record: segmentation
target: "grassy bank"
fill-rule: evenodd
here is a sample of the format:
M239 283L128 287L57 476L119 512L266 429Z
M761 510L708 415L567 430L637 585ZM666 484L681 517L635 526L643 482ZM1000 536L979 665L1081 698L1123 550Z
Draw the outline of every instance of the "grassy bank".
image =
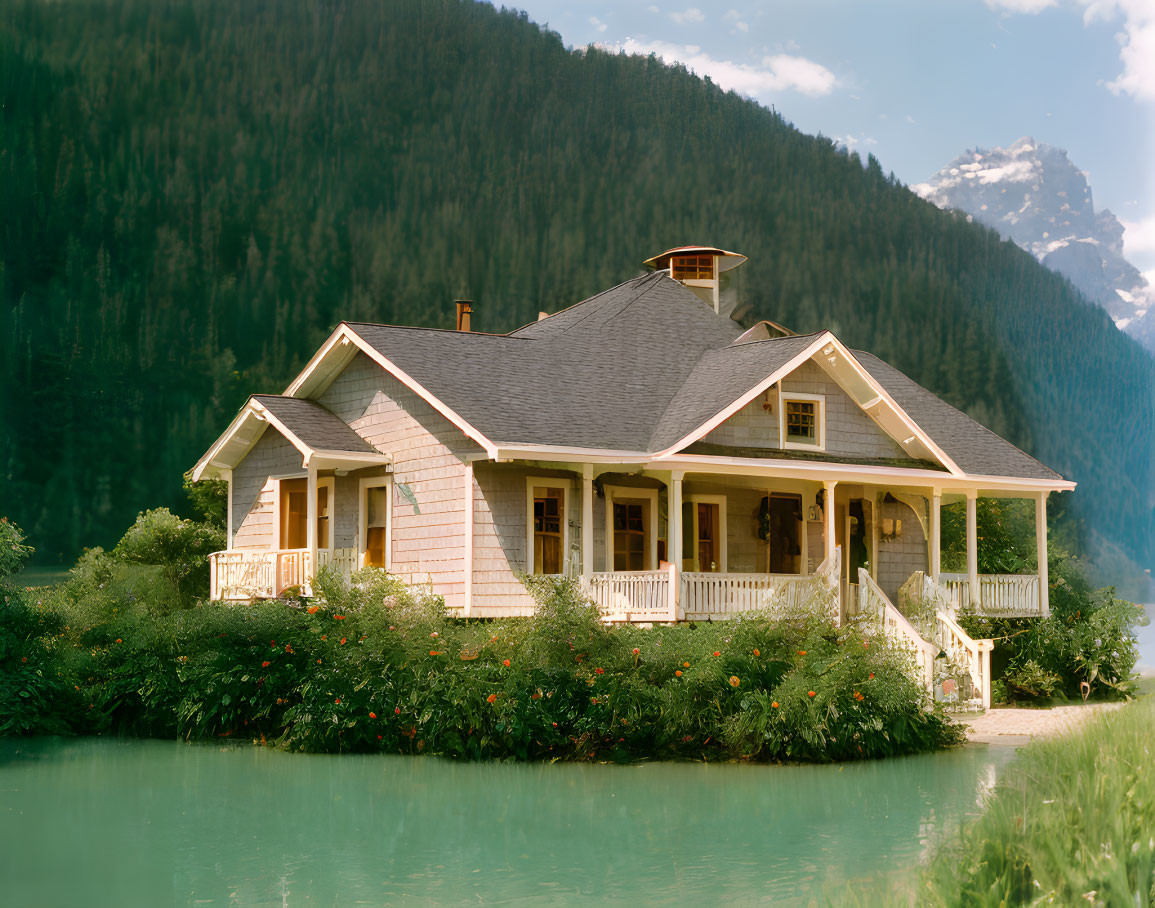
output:
M959 734L941 714L922 710L922 696L905 671L904 657L851 629L835 630L816 612L801 611L786 620L752 619L721 624L656 628L607 628L570 582L537 583L538 615L497 623L447 619L441 598L408 589L387 574L373 570L360 574L355 587L332 575L318 580L319 597L309 603L274 601L247 606L208 605L157 613L132 598L140 578L79 571L58 591L8 589L0 618L0 734L124 734L201 739L244 739L310 752L431 753L463 758L629 760L660 758L837 761L925 751L956 743Z
M1147 905L1155 903L1155 772L1151 754L1155 748L1155 697L1147 697L1092 721L1074 733L1026 746L997 788L982 817L964 829L959 843L940 852L925 873L917 903L940 905L1001 905L1040 904Z

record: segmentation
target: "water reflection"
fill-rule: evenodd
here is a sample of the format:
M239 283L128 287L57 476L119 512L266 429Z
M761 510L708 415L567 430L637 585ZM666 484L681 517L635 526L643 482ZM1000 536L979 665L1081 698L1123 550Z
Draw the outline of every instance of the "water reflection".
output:
M1012 751L978 747L933 756L832 767L781 767L663 764L624 767L453 763L431 758L302 756L244 747L224 749L163 742L67 741L0 742L0 871L7 904L155 905L160 904L326 905L428 903L562 902L577 897L619 902L822 901L848 883L877 888L894 868L910 868L976 807Z

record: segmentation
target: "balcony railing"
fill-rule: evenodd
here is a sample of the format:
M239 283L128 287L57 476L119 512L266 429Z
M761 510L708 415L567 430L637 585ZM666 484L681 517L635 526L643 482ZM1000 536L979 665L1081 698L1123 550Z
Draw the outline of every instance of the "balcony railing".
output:
M314 574L309 549L290 549L286 550L224 551L213 553L210 557L210 598L214 600L241 601L278 597L287 590L298 588L308 596ZM330 550L318 550L317 559L320 566L332 565L348 577L356 567L356 553L353 548Z
M1041 617L1043 613L1039 593L1039 579L1037 575L979 575L979 597L973 608L978 614L990 617ZM961 573L941 573L939 582L946 588L954 611L972 609L970 585L968 575Z
M743 573L682 572L680 584L680 612L686 620L711 620L751 611L777 608L793 610L807 603L814 595L816 578L794 575Z
M657 571L622 571L593 573L583 584L587 594L591 597L607 620L627 622L645 622L652 621L671 622L676 620L676 570L672 564Z

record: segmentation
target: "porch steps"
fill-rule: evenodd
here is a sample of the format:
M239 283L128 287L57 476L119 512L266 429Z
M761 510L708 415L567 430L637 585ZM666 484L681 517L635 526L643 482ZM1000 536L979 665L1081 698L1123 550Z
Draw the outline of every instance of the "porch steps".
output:
M865 569L859 569L859 612L891 640L912 652L920 682L929 695L951 712L981 711L990 707L990 653L994 643L989 640L973 640L951 615L948 593L920 572L916 572L899 591L900 610L893 604Z

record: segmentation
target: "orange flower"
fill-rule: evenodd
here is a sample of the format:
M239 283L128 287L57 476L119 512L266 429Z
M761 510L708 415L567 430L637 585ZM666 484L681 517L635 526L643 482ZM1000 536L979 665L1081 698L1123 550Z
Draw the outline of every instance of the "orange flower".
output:
M395 714L399 715L401 711L399 707L395 707Z
M437 656L442 655L442 651L431 650L429 653L430 656Z
M492 693L486 698L488 703L493 704L497 699L497 695Z
M732 687L737 688L740 684L740 679L736 676L732 676L729 678L729 682Z
M377 719L377 714L376 716L375 712L370 711L368 716L372 719Z
M114 641L118 644L122 643L122 639L120 638L118 638Z
M872 671L869 675L869 679L874 679L875 676L873 672Z
M760 657L760 652L756 647L753 651L753 655L756 657Z
M506 667L509 667L511 664L511 660L507 658L508 659L504 659L502 664Z
M342 637L340 641L339 645L345 645L347 641L347 637Z
M864 641L863 643L863 647L866 648L870 647L869 646L869 642L868 641Z
M634 655L638 655L640 651L639 648L635 648L631 651Z
M431 638L435 638L439 636L437 632L432 632L430 635Z
M319 610L319 606L315 605L310 605L307 609L307 614L315 614Z
M335 701L335 702L338 706L341 702L340 698L336 698Z
M797 655L804 656L808 653L804 650L799 650Z
M676 670L675 675L677 677L681 677L683 673L682 672L681 670Z
M268 661L263 661L261 665L262 668L267 668L271 663Z
M683 663L683 667L687 667L686 668L690 667L690 663L687 661Z
M812 698L816 696L816 692L812 690L811 690L809 691L808 692L808 696Z
M285 646L285 652L289 653L293 653L293 650L290 643Z
M540 691L539 691L532 694L531 695L531 700L536 700L541 699L542 695Z
M595 668L595 673L601 675L599 674L604 674L604 669L600 668Z
M321 664L322 662L322 660L320 659L318 659L316 660L317 664Z
M557 723L556 721L552 723L552 725L555 729L557 727Z
M716 657L719 657L720 655L720 651L716 651L712 654Z
M777 701L773 701L771 705L773 706L771 707L776 709L779 708L779 704Z
M334 615L335 620L345 620L346 616L342 615Z

